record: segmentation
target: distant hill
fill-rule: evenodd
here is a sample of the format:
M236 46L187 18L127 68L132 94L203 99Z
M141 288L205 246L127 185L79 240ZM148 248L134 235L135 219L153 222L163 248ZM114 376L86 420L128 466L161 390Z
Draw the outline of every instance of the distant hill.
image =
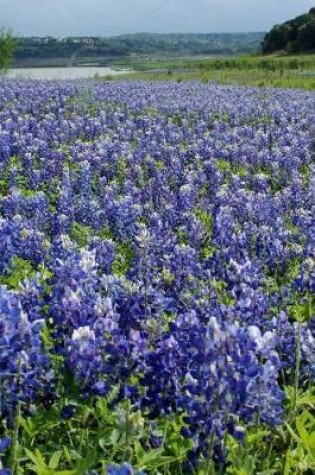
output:
M307 13L285 22L274 26L266 35L262 43L262 49L263 53L271 53L283 50L287 52L307 52L315 50L315 6Z
M140 56L192 56L225 55L258 52L265 33L259 32L252 33L229 33L193 34L153 34L145 33L122 35L108 38L98 37L79 37L61 38L45 37L17 38L14 62L15 66L48 65L62 65L66 64L79 65L88 62L96 62L100 64L106 64L113 58Z

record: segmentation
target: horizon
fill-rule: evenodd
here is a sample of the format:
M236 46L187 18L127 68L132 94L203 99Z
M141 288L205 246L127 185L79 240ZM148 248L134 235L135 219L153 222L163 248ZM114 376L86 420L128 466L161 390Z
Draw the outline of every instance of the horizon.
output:
M122 33L114 35L107 35L103 36L95 35L75 35L67 36L37 35L19 36L13 35L17 38L50 38L59 40L73 38L100 38L104 39L117 38L125 36L146 35L159 35L163 36L174 35L197 35L201 36L205 35L232 35L261 34L265 34L267 31L260 30L262 31L228 31L230 32L224 31L202 32L190 31L185 31L181 32L177 31L171 32L161 32L139 31L131 33Z
M268 31L275 25L307 12L314 4L313 0L299 0L298 6L296 0L287 0L283 6L283 0L266 0L257 4L257 0L244 0L240 2L233 0L134 0L91 0L88 6L84 0L56 0L52 2L48 0L24 0L21 6L21 0L0 0L1 26L11 29L15 37L45 37L50 36L54 38L85 37L101 37L106 38L132 34L190 34L255 33Z

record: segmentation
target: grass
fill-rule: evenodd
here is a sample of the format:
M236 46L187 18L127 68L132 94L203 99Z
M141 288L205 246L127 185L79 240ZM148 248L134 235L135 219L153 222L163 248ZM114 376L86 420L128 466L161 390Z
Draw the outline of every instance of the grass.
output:
M295 88L309 90L315 90L315 54L311 55L289 56L252 56L200 59L190 59L180 58L176 61L156 60L141 62L140 59L135 59L133 64L129 61L128 66L133 67L134 72L123 76L124 79L154 81L160 81L173 80L179 82L187 80L200 80L204 82L214 81L223 84L245 85L253 87L268 87ZM105 79L112 80L122 79L121 75L113 77L106 76Z

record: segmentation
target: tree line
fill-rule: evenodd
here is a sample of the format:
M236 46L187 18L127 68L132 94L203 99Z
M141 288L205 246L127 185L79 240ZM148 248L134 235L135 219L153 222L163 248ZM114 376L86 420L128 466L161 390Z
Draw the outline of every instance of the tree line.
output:
M83 63L85 59L101 59L138 56L169 56L224 55L231 55L241 53L252 53L258 50L265 33L202 34L151 34L147 33L117 36L108 38L96 37L86 37L58 38L48 37L40 38L36 37L22 38L16 38L16 47L13 60L16 65L26 63L50 60L54 58L64 58L65 65L71 58L75 58L73 64Z
M275 25L265 37L262 44L262 52L266 54L278 51L285 51L289 53L307 52L310 51L315 50L315 6L307 13L285 22L284 23Z

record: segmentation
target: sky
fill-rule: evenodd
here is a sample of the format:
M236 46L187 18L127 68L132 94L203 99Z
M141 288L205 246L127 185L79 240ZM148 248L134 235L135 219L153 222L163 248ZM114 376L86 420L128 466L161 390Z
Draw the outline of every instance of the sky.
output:
M109 36L126 33L143 32L155 32L159 33L178 32L197 32L201 33L228 32L267 31L276 23L280 23L308 11L315 4L314 0L0 0L0 27L10 27L17 36L43 36L50 35L56 37L79 36Z

